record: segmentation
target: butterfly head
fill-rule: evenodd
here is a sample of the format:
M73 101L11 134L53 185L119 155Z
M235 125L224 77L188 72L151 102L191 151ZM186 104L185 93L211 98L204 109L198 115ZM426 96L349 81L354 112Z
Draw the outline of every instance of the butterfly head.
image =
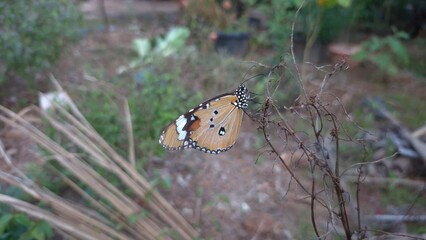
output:
M249 96L248 89L244 86L246 85L242 84L235 90L235 95L236 95L238 99L237 102L237 107L240 108L247 108L248 106L248 102Z

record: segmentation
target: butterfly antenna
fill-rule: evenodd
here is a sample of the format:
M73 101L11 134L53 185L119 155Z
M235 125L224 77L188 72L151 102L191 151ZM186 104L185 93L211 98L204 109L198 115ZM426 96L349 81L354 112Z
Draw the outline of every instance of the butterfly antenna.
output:
M259 74L257 74L243 81L242 81L240 85L241 85L247 82L248 81L258 77L263 77L267 76L263 73Z
M248 74L252 69L257 67L258 66L254 65L250 67L245 73L243 77L244 80L246 78ZM246 80L241 83L242 84L248 80Z

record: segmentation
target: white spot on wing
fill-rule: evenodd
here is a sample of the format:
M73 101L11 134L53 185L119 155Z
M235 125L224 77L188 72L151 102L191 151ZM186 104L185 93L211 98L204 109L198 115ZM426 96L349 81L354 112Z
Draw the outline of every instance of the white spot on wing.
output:
M187 134L187 131L185 131L181 130L183 131L179 131L177 132L179 133L178 140L184 140Z
M182 140L185 139L186 135L187 135L187 131L184 131L183 129L187 122L187 119L183 116L185 115L181 115L176 121L176 131L178 132L179 136L178 135L178 140Z

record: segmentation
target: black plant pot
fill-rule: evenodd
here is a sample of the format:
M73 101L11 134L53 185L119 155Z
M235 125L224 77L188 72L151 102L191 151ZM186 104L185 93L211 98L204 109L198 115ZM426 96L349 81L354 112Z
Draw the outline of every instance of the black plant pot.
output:
M241 57L246 55L248 51L249 47L250 33L242 32L231 32L233 33L218 32L217 34L217 38L215 44L215 49L217 52L235 56L239 56Z

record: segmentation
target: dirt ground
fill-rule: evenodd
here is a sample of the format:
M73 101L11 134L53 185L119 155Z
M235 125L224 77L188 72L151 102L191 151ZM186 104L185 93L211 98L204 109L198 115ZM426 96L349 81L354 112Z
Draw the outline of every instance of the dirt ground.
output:
M171 152L163 159L153 159L154 165L160 169L161 175L172 177L172 187L163 194L182 215L202 232L202 236L213 239L304 239L312 235L309 206L310 201L294 184L290 184L291 179L288 173L272 158L268 158L264 161L256 162L261 149L259 145L260 137L253 122L246 118L236 144L232 149L225 153L217 155L211 155L193 150ZM147 30L148 32L131 30L114 26L110 33L96 32L88 33L58 64L55 75L58 79L68 84L78 84L84 81L84 62L97 63L106 70L106 79L115 75L117 68L128 61L127 57L130 53L131 42L135 36L147 35L162 31L161 28ZM343 105L351 105L361 96L366 95L366 88L370 92L392 91L409 92L422 96L423 89L418 87L413 76L407 74L405 78L391 80L401 82L390 86L382 83L366 81L365 69L342 72L334 83L335 94L341 97ZM158 14L178 15L179 11L178 1L133 1L131 6L128 1L105 0L107 12L112 17L120 18L128 14L130 8L133 13L152 15ZM12 137L6 137L5 145L17 160L28 156L18 154L22 147L12 132ZM82 9L88 19L99 19L97 1L91 0L83 3ZM363 200L372 212L381 208L375 199L379 193L366 189L366 196ZM304 174L308 166L302 164L297 166L296 173ZM110 52L100 56L95 54L101 50L110 48ZM323 209L318 209L319 217L328 217ZM318 85L321 79L312 80L312 85ZM301 178L308 186L309 177Z

